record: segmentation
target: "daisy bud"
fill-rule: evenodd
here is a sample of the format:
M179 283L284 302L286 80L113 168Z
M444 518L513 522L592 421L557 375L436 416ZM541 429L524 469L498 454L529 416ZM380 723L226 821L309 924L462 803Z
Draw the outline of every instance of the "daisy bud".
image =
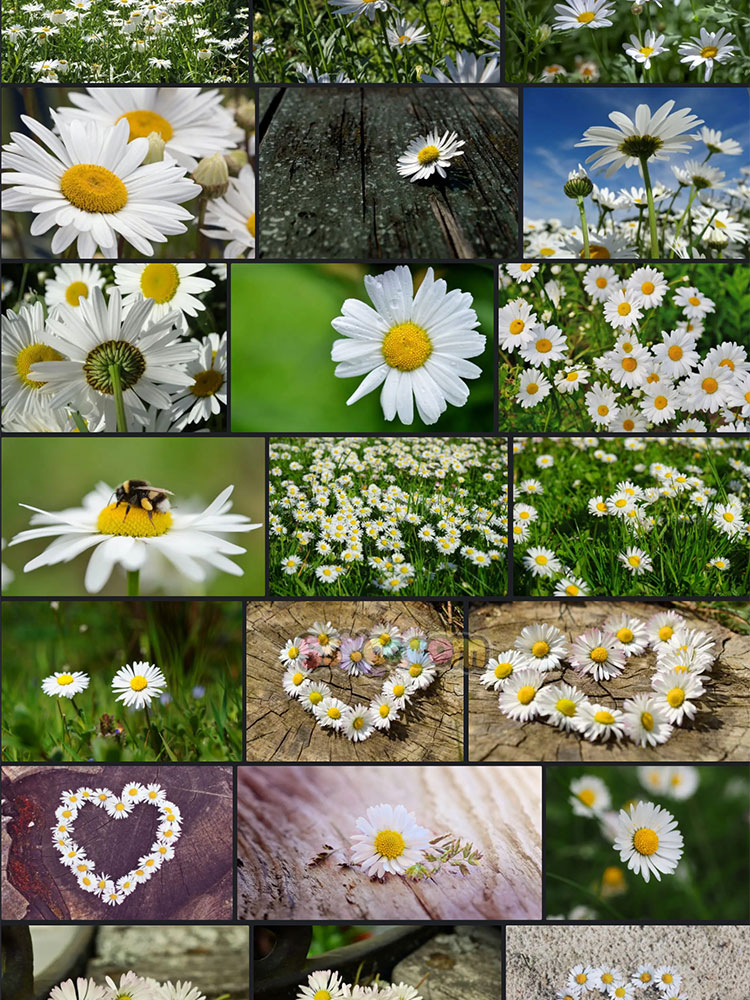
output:
M552 29L550 25L542 22L536 30L535 35L536 40L541 43L546 42L550 37L552 33Z
M718 230L709 228L707 232L703 238L703 242L709 246L718 249L722 249L726 247L729 241L727 235Z
M263 36L261 31L254 31L253 34L253 43L257 45L261 41Z
M261 21L262 19L262 13L259 11L254 13L254 21L257 23Z
M227 164L223 156L217 152L211 156L203 158L192 173L192 179L202 187L205 195L210 198L216 198L222 196L228 188L229 172Z
M570 199L575 199L589 195L593 190L594 185L588 176L584 167L579 164L577 169L570 172L568 176L568 180L564 186L564 192Z
M643 12L644 8L642 4L635 2L631 7L631 11L635 16L639 15Z
M148 136L149 149L142 163L147 164L162 161L164 158L164 152L166 145L159 132L151 132Z
M225 155L224 157L231 175L235 176L239 174L243 167L249 163L249 157L247 153L244 149L239 148L233 150Z
M246 99L242 99L236 104L235 115L235 120L240 127L247 131L254 129L255 119L255 105L253 100Z

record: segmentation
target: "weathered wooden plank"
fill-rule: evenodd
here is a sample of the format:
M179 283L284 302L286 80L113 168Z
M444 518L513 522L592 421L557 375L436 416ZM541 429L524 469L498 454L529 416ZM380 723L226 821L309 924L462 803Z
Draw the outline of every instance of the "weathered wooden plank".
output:
M471 652L469 665L469 759L476 761L520 760L537 761L613 762L638 760L650 762L747 760L750 752L750 638L735 634L690 604L663 605L601 602L569 603L547 602L474 606L470 618ZM669 606L687 618L688 626L706 631L717 640L718 659L711 673L707 694L700 701L696 719L675 730L667 743L653 748L641 748L629 741L593 743L535 720L523 725L504 716L497 707L498 694L487 690L478 682L485 658L513 646L515 638L526 625L539 621L558 626L571 640L590 627L601 627L608 616L625 611L644 620ZM625 699L650 690L655 660L653 652L642 656L631 657L622 676L602 684L578 676L571 667L549 673L551 682L561 680L581 688L588 696L621 709Z
M451 766L314 766L266 767L258 765L238 768L238 914L242 919L351 920L468 920L539 919L541 914L541 769L516 765L508 768ZM448 832L470 842L484 855L481 864L464 876L443 871L435 879L418 882L396 877L374 882L357 870L339 865L349 857L349 837L356 832L356 819L381 802L406 805L421 823L437 835ZM327 843L335 852L314 865L310 864Z
M518 112L516 91L507 88L415 87L358 88L325 86L287 89L277 92L261 91L265 127L259 150L259 244L261 257L307 259L343 258L430 259L516 257L518 240ZM414 183L397 175L396 162L410 140L433 129L456 131L465 142L464 156L454 161L446 178Z
M463 756L463 639L459 631L461 623L437 612L436 606L420 602L332 602L260 602L248 604L246 622L247 645L246 664L247 687L246 758L252 761L386 761L461 760ZM284 669L277 656L287 640L305 633L314 621L332 621L339 630L358 634L368 631L380 621L387 621L403 630L417 626L436 638L429 648L439 659L439 678L410 704L401 722L359 744L318 726L310 714L285 694L281 682ZM332 672L321 666L322 678L342 700L351 705L372 700L381 690L383 677L350 677L336 667Z
M232 769L225 766L160 765L151 767L59 765L55 767L21 768L3 767L3 780L4 848L2 917L6 919L51 920L208 919L227 920L232 918L233 884L232 807ZM77 886L74 876L60 864L50 833L62 792L86 784L119 792L128 780L160 782L183 815L182 833L173 858L118 906L112 907ZM112 820L103 810L86 805L75 822L74 839L96 863L96 872L107 871L115 880L134 867L139 857L148 852L155 838L157 812L151 806L139 805L127 820Z

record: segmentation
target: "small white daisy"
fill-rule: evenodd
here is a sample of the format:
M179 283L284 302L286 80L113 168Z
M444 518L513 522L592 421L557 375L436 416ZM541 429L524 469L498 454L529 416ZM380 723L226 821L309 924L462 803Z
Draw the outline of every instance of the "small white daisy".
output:
M564 634L555 626L539 623L535 623L524 628L514 642L515 648L525 655L526 666L533 666L542 671L547 671L557 668L568 653L568 643Z
M666 709L651 694L641 694L625 701L623 707L624 722L626 735L635 743L643 747L652 746L665 743L671 736L673 728L669 721Z
M623 713L616 709L594 703L584 702L579 709L579 730L585 738L595 742L600 739L606 742L611 738L618 740L622 738L624 731L624 720Z
M459 140L456 132L445 131L441 136L437 130L433 130L412 140L398 159L397 169L400 176L409 178L413 182L430 178L436 172L442 178L446 178L446 171L450 166L453 159L464 154L464 140Z
M41 685L43 692L49 696L65 697L71 699L89 686L90 678L85 672L77 671L56 672L43 680Z
M353 742L360 742L369 738L375 731L375 714L368 705L358 704L353 707L348 707L343 711L341 729L344 735Z
M597 681L608 680L621 674L625 666L626 656L614 633L596 628L591 628L581 635L571 644L569 660L580 676L590 675Z
M617 822L617 833L612 847L619 852L621 861L626 862L629 868L648 882L652 873L659 882L662 874L673 874L683 853L683 838L671 813L652 803L640 801L630 805L628 811L620 810Z
M611 796L605 781L593 775L584 775L572 781L570 786L571 796L569 800L575 815L590 817L599 816L606 812L611 806Z
M586 700L585 693L568 684L560 683L544 687L536 698L539 714L546 718L549 723L566 732L578 731L579 723L578 713L580 705Z
M491 690L497 691L503 686L516 670L529 666L528 659L519 650L510 649L499 653L488 660L487 665L479 680L482 685Z
M115 674L111 684L113 693L117 694L116 701L122 701L125 706L139 709L150 704L154 697L160 698L167 686L167 681L162 672L159 668L144 661L138 661L121 667Z
M429 830L417 824L415 816L402 805L383 804L367 808L366 817L357 818L356 825L360 832L351 836L352 848L352 864L361 866L366 875L383 878L386 874L403 875L412 866L422 861L424 854L429 848L432 835Z
M500 691L499 700L499 708L503 714L517 721L526 722L538 716L539 712L539 706L536 699L544 681L544 671L531 667L526 667L514 672L512 676Z

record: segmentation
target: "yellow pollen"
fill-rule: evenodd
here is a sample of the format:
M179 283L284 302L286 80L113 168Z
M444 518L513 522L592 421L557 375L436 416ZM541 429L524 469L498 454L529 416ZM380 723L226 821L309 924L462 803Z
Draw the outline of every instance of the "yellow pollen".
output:
M418 162L422 165L433 163L440 158L440 150L434 145L426 145L417 155Z
M573 700L566 698L562 698L557 701L556 706L556 710L568 717L573 717L576 713L576 706Z
M514 319L510 324L509 329L511 334L515 335L519 335L525 328L525 324L523 320L519 319Z
M626 431L630 431L634 429L635 423L633 420L628 418L623 423L623 429Z
M594 804L596 796L593 790L589 789L584 789L576 794L580 801L589 808Z
M633 641L634 635L631 629L626 627L622 627L617 631L616 635L619 641L623 643L629 643Z
M667 694L667 701L671 707L676 708L680 707L683 703L685 699L685 692L680 688L677 687L670 690Z
M617 987L614 991L614 996L620 998L624 997L626 994L626 989L623 987Z
M494 676L498 679L505 679L512 673L513 667L511 663L507 661L502 663L498 663L494 671Z
M191 394L200 398L206 398L214 396L217 392L224 384L224 376L214 368L210 368L201 372L194 376L194 382L190 389Z
M399 698L403 696L405 692L405 686L402 684L395 684L392 689L394 697Z
M597 409L597 413L602 416L606 416L609 412L609 407L602 403Z
M531 650L533 655L538 658L546 656L549 652L550 648L547 642L542 640L539 640L533 644Z
M688 301L691 305L696 306L696 307L700 305L700 300L699 298L695 296L690 296L692 297L689 297Z
M648 58L652 54L654 50L652 47L644 46L639 49L640 53ZM649 294L653 291L654 287L650 282L646 282L643 287L645 294ZM650 291L646 292L645 290L646 286L650 286Z
M748 391L748 392L744 394L744 398L747 403L750 403L750 391Z
M668 355L670 359L674 361L678 361L682 358L683 354L683 349L678 345L672 345L668 350Z
M626 506L628 501L623 498L621 498L616 501L615 502L615 506L619 508L622 508Z
M293 675L292 679L292 683L296 686L300 685L304 679L304 675L300 672L298 672Z
M634 371L637 367L637 362L633 357L628 356L623 359L621 363L623 369L629 372Z
M60 675L57 679L58 685L62 686L66 686L71 684L74 680L73 676L69 673L65 673ZM70 816L70 813L65 813L62 815Z
M535 558L536 563L541 566L547 565L549 559L543 554L538 554Z
M526 387L527 394L531 395L535 395L539 391L539 387L537 383L531 382Z
M63 360L63 356L52 348L42 344L31 344L21 349L16 357L16 369L21 380L27 388L37 389L43 387L46 383L42 381L34 381L28 377L29 371L39 362Z
M387 718L390 713L390 706L384 703L380 705L378 710L381 718Z
M404 853L406 845L403 837L400 832L394 830L386 829L378 832L374 841L374 847L376 852L381 856L391 860L399 857Z
M588 11L584 11L578 15L577 20L580 23L585 24L589 23L594 20L595 16L593 12Z
M711 377L708 377L703 380L702 385L703 390L708 394L714 394L718 388L718 384L717 380Z
M381 348L384 359L390 367L403 371L412 371L423 366L431 355L433 350L432 343L426 330L410 321L391 327L384 339Z
M409 671L410 676L415 677L415 678L420 676L423 670L422 665L414 663L410 666Z
M607 509L606 505L604 502L600 502L596 504L596 509L603 512Z
M249 233L250 233L254 239L256 235L256 228L255 213L252 213L248 218L246 222L246 227Z
M631 566L636 567L640 566L641 558L636 555L632 555L628 557L628 561Z
M732 371L734 371L735 367L734 363L728 358L724 358L719 364L720 367L728 367Z
M641 716L641 723L644 728L648 731L652 731L654 726L654 722L653 715L648 712L643 712Z
M603 982L607 984L611 984L614 978L611 973L604 973L601 978Z
M541 256L550 256L554 255L556 251L552 248L543 248L539 251Z
M624 316L629 315L632 310L631 305L627 302L623 302L619 305L617 310L620 315Z
M567 594L570 596L578 596L579 592L580 592L580 588L574 584L569 584L565 589Z
M539 353L548 353L552 348L552 343L548 338L542 338L536 342L536 348Z
M566 381L573 382L578 380L578 373L576 372L571 372L566 375Z
M409 36L405 35L401 35L403 36L399 36L399 42L403 44L408 42L410 40Z
M352 725L355 730L359 730L363 728L364 724L364 719L361 717L356 717L353 721Z
M352 662L358 662L362 661L363 657L362 651L355 650L350 653L350 657L349 657Z
M730 511L729 513L728 511L723 514L723 518L726 522L730 523L734 521L734 516Z
M590 244L589 251L589 255L591 259L609 259L611 255L607 248L605 246L597 244ZM584 257L584 251L581 249L579 256Z
M650 982L652 978L650 973L646 972L643 972L640 976L641 981L646 983Z
M330 992L324 989L320 989L313 995L313 1000L331 1000L331 996ZM363 0L363 2L368 2L368 0Z
M530 263L523 263L518 267L521 271L525 272L531 269L533 265Z
M100 213L109 214L118 212L127 204L128 198L127 189L122 181L116 174L104 167L93 164L75 164L65 171L59 181L61 192L70 203L81 210L90 213Z
M599 646L592 649L590 653L591 659L598 663L606 661L608 657L608 653L607 649L601 646Z
M524 685L517 691L517 698L520 703L527 706L534 698L537 690L531 685Z
M668 398L662 395L659 395L654 398L654 407L659 410L661 410L668 406Z
M718 219L715 219L713 224L716 228L720 228L721 229L726 228L726 224L722 221Z
M650 856L658 850L659 844L659 838L655 831L649 828L641 828L635 832L633 839L633 845L638 853L642 855Z
M607 279L603 277L596 278L596 284L598 288L603 289L607 286Z
M668 985L673 982L673 975L670 973L664 973L661 977L661 981Z
M118 118L117 122L123 119L127 120L130 127L129 141L142 137L147 137L154 132L158 133L165 143L171 139L174 133L172 127L168 121L156 112L145 110L137 110L124 113Z
M135 691L141 691L147 688L148 684L147 680L144 676L140 675L136 675L131 679L130 684L131 689Z
M601 710L596 712L594 716L595 721L600 724L609 725L613 724L615 720L613 715L609 711Z
M333 706L328 709L327 713L328 717L334 720L338 720L341 716L341 711L335 706Z
M714 46L705 46L701 51L701 57L707 59L711 59L715 58L718 52L718 48Z
M173 524L172 514L168 511L154 511L148 512L136 507L128 508L126 504L114 503L104 508L97 517L97 530L103 534L136 537L156 537L167 533Z
M587 981L587 977L585 973L579 973L576 977L576 982L581 985L585 983Z
M176 265L169 263L152 263L145 266L140 278L140 287L144 297L153 299L157 303L161 305L172 300L180 284L180 276Z
M670 625L666 625L659 628L658 635L659 639L665 642L672 638L674 630Z
M104 889L106 886L106 881L104 880L99 880L97 884L98 889Z
M74 281L65 289L65 298L67 303L73 307L77 307L81 298L87 299L89 289L85 282L79 281Z

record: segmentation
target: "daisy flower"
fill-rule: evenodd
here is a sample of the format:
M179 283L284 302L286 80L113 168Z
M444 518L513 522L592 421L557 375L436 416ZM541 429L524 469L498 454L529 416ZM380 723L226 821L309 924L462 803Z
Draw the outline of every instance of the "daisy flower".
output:
M638 989L646 989L654 983L655 969L653 965L647 963L638 966L635 973L631 977L631 983Z
M579 730L585 738L594 741L600 740L606 741L613 737L619 741L624 734L624 717L621 711L595 703L583 702L579 709Z
M516 670L529 666L527 658L520 651L511 649L501 652L495 657L489 659L486 667L479 680L484 687L496 691L502 687Z
M652 803L640 801L630 805L628 811L621 810L618 817L616 834L613 846L619 852L621 861L627 863L629 869L642 876L646 883L652 874L660 882L661 875L673 873L683 853L683 838L671 813Z
M536 698L539 714L545 717L549 723L566 732L577 731L579 723L578 714L579 705L586 700L585 693L570 685L560 684L545 686Z
M113 795L107 799L104 806L105 810L109 816L116 820L125 819L131 814L136 804Z
M685 622L685 618L673 610L659 613L649 618L646 624L646 628L649 640L653 648L657 650L665 646L673 638L674 634Z
M147 264L118 264L114 266L115 281L122 294L123 311L127 312L141 297L152 300L154 305L149 316L150 322L162 318L175 311L182 316L194 317L206 307L198 296L215 287L215 281L195 276L205 269L206 264L179 264L158 262Z
M452 159L464 155L464 150L460 148L465 144L464 140L459 140L456 132L445 131L441 136L437 130L433 130L412 140L398 159L397 170L400 176L410 178L412 182L429 179L436 171L441 178L446 177L446 169L451 166Z
M672 734L673 728L669 721L666 709L659 702L656 698L649 694L642 694L626 700L623 706L624 722L626 735L635 743L643 747L652 746L665 743Z
M657 35L654 31L646 30L642 41L635 35L630 35L630 42L621 44L625 53L637 62L643 64L645 70L650 70L652 58L661 54L668 49L664 45L665 35Z
M55 673L43 679L41 686L44 693L49 696L65 697L71 699L89 686L90 678L87 673L79 671L64 671Z
M38 406L41 394L49 401L46 382L33 377L32 371L39 362L63 362L63 355L51 346L52 337L47 335L44 309L40 301L30 305L23 302L18 312L9 309L2 316L2 332L0 336L3 419L4 425L15 417L26 421L31 413Z
M34 512L30 522L33 527L19 533L11 540L10 546L32 540L57 536L45 550L25 565L24 572L69 561L88 549L94 549L85 572L84 585L87 593L98 593L105 586L116 564L129 571L140 570L159 557L163 557L192 582L204 581L211 567L240 577L244 571L227 557L242 554L246 550L221 538L223 534L249 531L262 527L243 515L230 514L232 486L226 487L203 512L191 514L168 510L153 512L151 519L145 510L132 507L126 517L125 504L109 503L115 491L108 485L100 482L95 489L84 497L82 507L53 512L21 504Z
M654 973L654 984L662 993L662 997L666 995L665 991L679 991L681 985L682 979L681 975L674 966L664 965L657 968Z
M112 681L112 692L118 694L117 701L122 701L125 707L141 708L150 704L153 698L161 696L167 685L166 679L159 668L144 661L140 661L119 668Z
M404 708L417 688L413 678L406 671L398 670L384 683L382 691L383 696L392 699L396 707L400 710Z
M660 343L652 344L651 349L653 354L660 364L664 374L672 378L677 378L689 373L700 359L699 353L695 350L696 339L695 335L678 330L667 333L662 333L662 339Z
M130 971L121 975L119 984L107 975L104 979L111 992L109 995L112 1000L152 1000L153 995L152 988L146 980ZM123 902L121 898L115 902Z
M200 231L211 239L228 241L223 252L223 257L231 259L252 259L255 255L256 226L255 209L255 181L253 169L250 165L245 165L240 171L237 177L230 177L228 189L223 196L208 200L205 218L205 227Z
M50 311L55 307L76 309L79 305L81 300L89 298L92 288L96 287L103 289L106 281L98 265L86 263L64 263L54 267L53 276L48 278L44 284L44 299Z
M465 359L484 353L486 338L474 331L479 324L470 294L454 289L449 291L443 279L435 279L433 268L428 268L423 280L415 294L411 272L408 266L399 266L380 275L365 275L365 286L375 309L357 299L347 299L342 306L342 315L332 321L333 328L347 339L334 341L330 358L337 363L335 374L342 378L367 375L347 402L349 406L383 384L380 399L386 421L397 416L402 423L411 424L414 419L414 399L420 418L427 424L435 423L449 404L463 407L470 392L463 380L480 377L482 369Z
M704 126L695 137L704 143L710 154L721 153L725 155L740 155L743 148L734 139L722 139L722 132Z
M575 815L590 817L598 816L610 809L611 797L607 785L600 778L590 775L584 775L571 782L570 789L572 794L569 800Z
M525 627L515 640L513 645L524 655L526 667L535 667L542 671L548 671L556 668L566 656L568 651L568 644L565 636L557 627L549 625L536 623Z
M75 980L69 979L52 988L48 1000L107 1000L107 994L104 987L96 984L94 980L79 977Z
M194 380L188 387L178 387L172 401L171 414L178 418L175 426L180 430L192 423L207 421L213 416L218 415L227 403L227 337L225 332L215 343L210 335L197 345L197 354L185 367L185 373Z
M555 385L559 392L566 394L571 393L582 387L589 381L590 374L585 367L574 365L567 365L557 372L554 377Z
M540 369L532 368L523 372L520 378L516 399L520 402L523 408L530 408L539 404L551 391L552 385Z
M349 707L346 703L334 696L329 696L323 698L319 703L313 706L313 713L318 724L324 728L330 728L336 730L340 730L343 725L344 716Z
M39 235L57 226L51 245L51 254L58 254L77 239L77 256L91 259L99 248L103 257L116 258L118 237L122 237L142 255L153 256L152 242L165 243L168 236L186 232L184 221L193 217L181 204L200 194L200 187L186 177L184 169L170 159L144 165L149 140L142 138L129 142L129 125L123 120L112 128L103 128L94 122L62 121L54 110L50 112L59 136L26 115L20 117L28 129L50 149L48 154L40 145L21 133L11 133L12 142L3 147L4 184L12 185L4 195L4 209L12 211L31 211L36 216L31 226L31 235Z
M341 640L338 631L330 621L323 622L315 621L312 626L308 629L308 634L311 638L307 640L313 652L324 657L332 657L341 644Z
M284 665L291 666L304 666L305 663L311 652L309 642L307 637L296 637L287 641L284 647L279 654L279 658Z
M583 286L587 293L597 302L605 302L609 297L611 293L618 285L620 279L618 273L609 265L588 265L584 273Z
M589 260L631 258L636 255L631 243L630 236L612 232L606 233L597 231L589 228ZM579 229L575 229L564 237L561 256L579 258L583 258L585 251L582 235Z
M161 984L161 995L160 1000L206 1000L205 995L189 981L184 982L178 981L176 984L169 981Z
M297 995L297 1000L344 1000L348 993L338 973L328 970L312 972L308 977L308 984L299 988Z
M619 641L612 632L591 628L574 641L568 658L580 676L590 675L597 681L608 680L621 674L625 666L626 656Z
M617 640L619 647L627 656L640 655L647 649L649 638L647 628L644 622L624 612L611 616L605 623L605 629L613 634Z
M124 119L129 127L129 142L156 132L165 143L165 155L172 158L188 171L193 170L200 159L218 152L223 155L230 152L243 141L244 133L235 123L231 111L223 105L219 90L205 90L195 87L125 87L121 88L95 87L82 92L70 91L67 96L74 108L60 108L58 114L60 122L94 122L103 129L111 128Z
M374 20L378 11L386 12L389 8L389 0L329 0L331 6L335 8L334 13L339 14L352 15L352 23L356 21L363 13L372 21Z
M343 712L341 730L347 738L354 742L364 741L375 732L375 713L368 705L358 704L353 707L347 709Z
M633 291L628 288L613 291L604 305L604 316L609 325L616 329L630 329L632 325L637 325L642 315L642 306L639 293ZM625 359L635 362L635 358L629 356ZM625 369L630 372L633 369Z
M396 703L396 699L386 694L382 694L375 697L372 701L370 705L374 718L373 723L377 729L386 730L390 729L391 723L398 720L398 712Z
M636 547L628 547L624 553L618 553L617 559L628 569L631 574L638 576L653 570L653 564L649 555L644 551Z
M553 26L561 31L574 29L587 28L594 29L613 25L610 17L614 12L614 7L609 0L568 0L561 4L555 4L554 8L557 13Z
M727 571L730 567L730 562L728 558L715 557L708 561L707 565L712 566L721 571Z
M574 576L565 574L556 582L553 596L568 597L577 597L579 598L588 596L588 584L583 580Z
M402 662L401 667L414 683L415 689L424 690L433 683L437 675L435 664L427 652L409 651L406 660Z
M500 340L500 349L508 351L512 351L525 345L532 338L534 329L538 323L536 314L533 310L531 304L520 298L508 303L498 311L498 333Z
M673 154L689 152L694 136L687 134L690 129L703 123L697 116L690 114L691 109L687 108L672 112L676 101L670 100L663 104L652 114L650 107L645 104L638 105L634 121L618 110L610 113L609 118L616 127L596 126L588 128L576 146L599 146L603 148L586 159L597 168L606 168L606 176L611 176L622 166L629 167L650 159L667 160Z
M398 17L392 24L387 26L386 32L389 46L399 49L423 43L427 40L429 33L425 28L416 21L410 23L404 17Z
M598 382L587 391L585 398L585 404L591 418L598 426L609 426L619 413L618 396L610 387Z
M596 974L596 968L578 963L568 972L567 989L579 995L594 988L593 985L593 980Z
M476 55L465 50L458 52L455 63L450 56L445 56L445 63L447 70L447 74L435 66L430 74L421 74L420 83L493 83L497 84L501 82L499 59L495 56Z
M702 320L705 316L715 311L715 302L706 296L702 295L695 286L676 288L674 296L674 302L685 312L686 316L690 319Z
M531 572L534 577L539 576L547 577L552 576L561 571L562 565L560 561L556 556L553 550L543 547L530 547L527 552L523 557L523 564Z
M546 365L552 362L564 360L567 355L567 341L561 330L556 326L552 325L547 327L540 325L535 327L529 340L521 346L520 353L524 360L533 365Z
M299 665L292 665L287 668L282 678L282 686L285 692L292 698L299 698L305 691L311 675L305 668Z
M684 720L694 718L698 707L692 702L705 694L705 689L699 677L695 674L685 673L664 675L657 673L652 679L652 687L655 693L656 700L665 713L668 722L673 725L682 725Z
M382 878L387 874L404 875L409 868L422 861L424 854L429 848L432 835L430 831L418 825L415 816L402 805L383 804L367 808L366 817L357 818L356 825L359 832L350 837L352 845L352 864L361 866L365 874Z
M641 411L650 422L657 425L672 419L676 414L681 404L681 394L679 389L664 382L652 385L643 386L643 395L640 401Z
M680 61L689 64L689 69L693 70L701 66L705 67L704 80L706 84L711 78L715 63L722 64L732 59L736 46L732 44L735 40L735 36L722 27L716 32L710 32L701 27L699 37L691 36L689 41L680 43L677 50L682 57Z
M519 722L527 722L537 717L539 713L539 707L537 696L544 681L544 671L531 667L526 667L515 672L502 689L499 696L499 708L503 714Z
M529 282L539 271L539 264L528 262L524 262L519 264L515 263L506 264L506 270L509 276L516 281L523 283Z
M355 676L362 674L368 674L372 672L372 666L365 657L364 650L365 636L353 637L346 636L341 641L339 667L350 675Z

